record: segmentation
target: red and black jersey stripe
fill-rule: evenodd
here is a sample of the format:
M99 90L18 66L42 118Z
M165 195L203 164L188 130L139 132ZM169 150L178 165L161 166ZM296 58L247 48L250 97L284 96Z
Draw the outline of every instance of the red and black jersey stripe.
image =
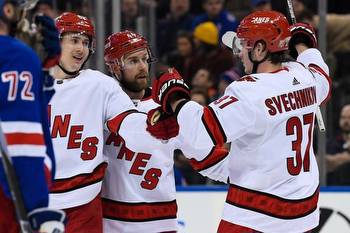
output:
M116 201L105 198L102 198L103 212L103 217L109 219L122 221L133 222L143 222L160 220L169 219L175 219L177 216L177 205L176 200L165 202L151 202L153 203L141 202L135 203Z
M306 198L300 199L287 199L267 193L261 192L230 184L230 185L226 200L226 203L245 209L249 210L263 214L276 218L285 219L293 219L303 217L308 215L313 212L317 209L317 205L319 194L319 186L312 195Z
M134 109L123 112L107 122L107 126L110 132L114 132L114 133L118 134L120 127L121 124L127 115L138 112L138 111Z
M227 140L227 138L223 129L213 109L209 106L203 108L203 112L202 121L206 129L212 140L214 145L223 145Z
M107 164L108 163L104 162L99 165L90 173L79 174L79 175L73 177L61 179L55 179L50 189L50 193L62 193L67 192L81 188L100 182L103 178L105 174L105 171L107 167Z
M309 68L313 69L322 75L326 78L329 84L329 91L326 98L322 101L321 105L327 103L329 100L331 96L332 82L332 80L322 68L315 64L309 64Z
M203 160L199 161L192 159L190 161L191 166L197 171L201 171L211 167L215 165L221 161L226 158L229 153L229 151L223 147L221 146L214 146L210 152Z

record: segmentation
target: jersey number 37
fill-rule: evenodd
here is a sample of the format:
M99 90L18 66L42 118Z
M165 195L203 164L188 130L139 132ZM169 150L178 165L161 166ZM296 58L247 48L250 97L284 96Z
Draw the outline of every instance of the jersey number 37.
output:
M312 131L314 119L314 113L309 113L299 117L292 117L287 120L286 127L286 132L287 136L295 135L296 139L292 143L292 149L295 153L295 156L289 157L287 159L287 167L289 174L295 176L299 174L302 170L306 172L310 171L310 149L312 137ZM303 138L307 138L307 142L305 152L303 157L302 155L302 148ZM307 137L303 136L303 129L304 125L308 127L307 132Z

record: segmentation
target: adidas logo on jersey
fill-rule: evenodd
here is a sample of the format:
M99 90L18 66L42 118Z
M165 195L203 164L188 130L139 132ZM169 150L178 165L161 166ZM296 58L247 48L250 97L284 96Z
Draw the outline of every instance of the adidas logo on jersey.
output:
M293 85L297 85L301 83L294 77L293 80Z

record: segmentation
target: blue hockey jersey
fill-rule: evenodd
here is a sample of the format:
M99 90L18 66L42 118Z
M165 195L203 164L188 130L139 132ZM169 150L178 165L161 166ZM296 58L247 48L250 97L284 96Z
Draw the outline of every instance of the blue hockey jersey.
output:
M39 207L47 207L48 203L48 184L54 176L55 166L51 141L48 124L47 109L47 101L45 101L43 93L43 76L40 60L33 50L21 42L9 36L0 36L0 117L2 130L5 136L7 144L7 149L12 159L23 197L25 206L28 212ZM0 188L4 190L6 195L10 197L10 193L0 156Z

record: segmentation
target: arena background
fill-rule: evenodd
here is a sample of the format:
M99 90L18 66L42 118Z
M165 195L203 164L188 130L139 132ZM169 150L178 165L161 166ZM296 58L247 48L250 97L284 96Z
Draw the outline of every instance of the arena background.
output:
M329 64L333 83L332 98L326 108L322 107L323 116L326 123L326 132L321 134L315 126L315 135L314 148L319 160L321 189L320 206L322 211L321 222L318 232L324 233L331 232L343 233L350 232L350 187L327 187L327 175L326 146L328 141L336 137L339 130L338 122L340 111L342 106L350 103L350 50L333 53L329 53L327 43L330 39L327 30L327 15L333 14L349 16L348 27L345 29L350 31L350 5L347 0L336 0L332 1L322 0L302 0L312 12L320 17L318 32L319 48ZM226 187L219 185L207 186L196 186L178 187L179 225L183 232L199 232L204 233L214 232L218 223L224 199ZM97 32L96 45L96 53L89 62L88 66L107 73L103 57L104 40L109 34L122 30L121 15L121 0L44 0L39 2L49 3L54 17L65 11L72 11L87 16L93 20ZM157 56L157 29L158 21L166 16L169 11L169 0L138 0L138 15L136 21L136 30L150 41L153 53ZM251 0L226 0L225 5L227 10L240 20L252 10ZM272 8L283 13L288 17L286 1L276 0L271 0ZM201 4L202 0L191 0L191 12L202 13ZM346 184L350 184L350 165L348 171L345 175ZM153 65L152 70L153 76L157 67ZM348 41L350 45L350 37L348 37ZM210 213L205 211L211 209Z

